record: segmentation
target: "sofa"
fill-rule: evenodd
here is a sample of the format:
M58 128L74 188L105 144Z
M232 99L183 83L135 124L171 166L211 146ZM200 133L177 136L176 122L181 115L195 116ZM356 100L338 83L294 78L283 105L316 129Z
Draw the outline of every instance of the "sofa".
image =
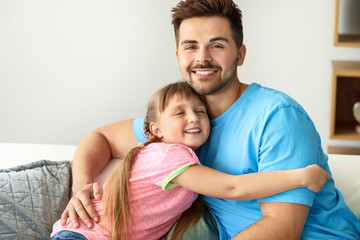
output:
M10 143L0 143L0 236L4 239L49 239L50 234L53 223L58 220L70 197L71 175L71 160L77 146L71 145L24 144ZM354 155L335 155L329 154L329 163L336 186L342 194L346 203L356 216L360 219L360 177L358 174L360 167L360 156Z

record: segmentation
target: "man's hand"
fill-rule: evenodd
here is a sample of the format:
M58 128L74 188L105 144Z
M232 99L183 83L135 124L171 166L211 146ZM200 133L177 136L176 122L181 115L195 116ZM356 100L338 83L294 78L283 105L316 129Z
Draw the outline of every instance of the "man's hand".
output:
M74 156L72 165L73 187L73 195L61 217L61 224L65 224L68 217L71 221L74 227L78 227L80 218L90 229L93 225L93 221L97 222L99 218L90 199L102 200L103 190L101 184L86 184L94 181L94 180L106 166L112 157L124 157L126 153L138 144L133 132L132 125L134 119L128 119L99 128L92 131L83 138L79 144Z
M93 226L93 221L97 223L99 219L91 201L91 199L102 200L103 190L102 186L98 183L92 183L86 185L80 189L75 192L74 193L69 202L61 217L61 225L65 225L69 216L72 223L75 228L79 227L79 218L86 224L89 229Z

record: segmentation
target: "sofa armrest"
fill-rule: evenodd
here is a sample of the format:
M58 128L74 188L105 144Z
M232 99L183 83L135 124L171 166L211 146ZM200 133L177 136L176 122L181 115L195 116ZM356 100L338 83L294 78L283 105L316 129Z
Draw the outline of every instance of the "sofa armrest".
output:
M360 220L360 178L359 174L360 170L360 155L347 155L329 154L329 164L335 184L336 188L341 192L347 205L354 213Z
M21 165L26 164L40 160L48 160L55 161L68 160L72 160L76 147L75 145L62 145L40 144L34 144L12 143L0 143L0 169L4 169Z

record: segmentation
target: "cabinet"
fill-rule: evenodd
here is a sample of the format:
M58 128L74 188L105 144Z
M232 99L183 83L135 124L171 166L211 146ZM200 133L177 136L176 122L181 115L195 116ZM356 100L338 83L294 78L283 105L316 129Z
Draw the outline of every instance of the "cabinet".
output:
M333 68L332 81L332 100L331 107L330 138L341 140L360 140L360 133L356 131L356 127L358 124L353 115L353 105L358 101L360 101L360 62L354 61L332 61Z
M360 100L360 61L332 61L332 83L331 106L330 129L330 138L337 140L351 140L360 141L360 128L358 123L353 115L353 105ZM334 46L353 47L360 47L360 0L335 0ZM328 146L328 153L349 154L360 154L360 148L353 147L333 146Z
M335 15L334 44L335 46L356 47L360 47L360 0L335 0Z

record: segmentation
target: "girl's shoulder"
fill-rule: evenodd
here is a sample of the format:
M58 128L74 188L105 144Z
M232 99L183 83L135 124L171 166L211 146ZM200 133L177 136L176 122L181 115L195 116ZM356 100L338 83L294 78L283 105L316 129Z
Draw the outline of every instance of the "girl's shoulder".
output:
M165 154L189 154L192 156L196 156L195 152L189 147L186 146L182 144L172 144L160 142L155 142L146 146L145 149L152 151L160 151Z

